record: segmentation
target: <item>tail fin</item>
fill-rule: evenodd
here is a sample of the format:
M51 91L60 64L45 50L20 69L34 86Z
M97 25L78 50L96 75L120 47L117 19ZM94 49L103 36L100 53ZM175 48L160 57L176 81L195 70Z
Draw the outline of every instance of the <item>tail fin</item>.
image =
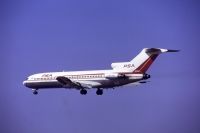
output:
M172 50L156 48L144 48L136 57L129 62L122 62L116 63L112 63L111 66L113 69L113 70L117 71L136 73L145 73L154 61L158 56L159 54L167 52L177 52L180 50Z
M135 69L134 69L133 73L145 73L154 61L158 56L159 54L167 52L177 52L180 50L170 50L166 49L154 48L144 48L134 59L130 61L131 63L135 65Z

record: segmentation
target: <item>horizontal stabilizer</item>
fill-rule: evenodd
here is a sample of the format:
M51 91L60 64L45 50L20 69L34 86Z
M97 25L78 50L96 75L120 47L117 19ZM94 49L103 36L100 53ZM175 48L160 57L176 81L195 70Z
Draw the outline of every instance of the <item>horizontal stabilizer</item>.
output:
M147 53L151 53L154 54L152 53L157 54L168 52L178 52L181 50L173 50L167 49L153 48L146 48L145 51Z
M169 50L169 48L167 52L179 52L181 50Z

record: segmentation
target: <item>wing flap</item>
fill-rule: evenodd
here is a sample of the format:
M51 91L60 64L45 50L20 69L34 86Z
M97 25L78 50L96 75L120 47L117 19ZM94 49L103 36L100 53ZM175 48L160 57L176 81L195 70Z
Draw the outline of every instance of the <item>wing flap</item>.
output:
M55 79L60 83L64 85L68 85L66 84L70 85L74 83L70 80L70 79L63 76L60 76Z
M73 81L68 78L63 76L60 76L55 79L64 86L68 85L69 86L73 88L81 89L84 88L92 88L92 86L88 84L85 84Z

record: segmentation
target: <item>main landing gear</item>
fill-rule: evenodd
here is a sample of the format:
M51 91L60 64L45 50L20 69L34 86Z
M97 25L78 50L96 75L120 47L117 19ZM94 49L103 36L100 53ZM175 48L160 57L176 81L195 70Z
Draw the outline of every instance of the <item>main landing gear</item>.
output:
M81 89L80 92L80 94L85 95L87 94L87 90L83 89Z
M38 93L37 89L32 89L34 95L37 95Z
M99 88L98 88L96 92L97 95L102 95L103 94L103 90ZM85 95L87 94L87 90L85 89L81 89L80 92L80 94Z
M97 95L102 95L103 94L103 90L98 88L96 92Z

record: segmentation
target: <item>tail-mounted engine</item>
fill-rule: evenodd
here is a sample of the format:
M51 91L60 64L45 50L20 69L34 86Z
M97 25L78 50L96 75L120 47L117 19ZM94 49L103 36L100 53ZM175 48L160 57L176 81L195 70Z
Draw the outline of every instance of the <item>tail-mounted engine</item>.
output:
M126 76L124 74L114 73L107 73L109 74L105 74L105 78L110 79L123 78Z
M143 77L143 79L149 79L151 76L148 74L144 74Z

